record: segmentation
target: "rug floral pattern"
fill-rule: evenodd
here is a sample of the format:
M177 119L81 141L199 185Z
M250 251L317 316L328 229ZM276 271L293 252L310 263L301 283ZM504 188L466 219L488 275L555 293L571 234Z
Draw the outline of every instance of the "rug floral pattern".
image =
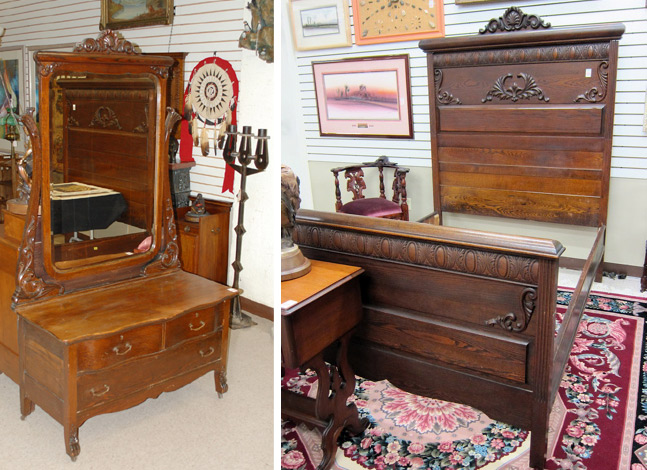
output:
M547 462L547 469L597 470L619 468L617 450L623 445L624 419L635 416L636 422L632 454L623 460L633 470L647 470L647 353L642 345L646 339L643 325L647 307L647 300L625 297L613 298L602 295L591 295L586 308L591 310L583 316L567 367L560 386L560 394L567 410L551 457ZM491 420L473 408L409 394L384 381L374 382L359 378L353 399L362 416L368 418L370 425L360 436L341 436L340 445L344 455L364 468L383 470L427 469L431 470L476 469L482 468L517 451L528 437L528 432ZM303 453L294 440L290 445L283 439L282 468L293 470L309 470L314 467L307 459L299 460ZM560 291L558 298L558 322L571 298L571 292ZM292 378L292 386L297 389L311 386L314 376ZM640 373L639 399L631 394L627 382L631 378L637 380ZM284 432L291 428L286 422Z

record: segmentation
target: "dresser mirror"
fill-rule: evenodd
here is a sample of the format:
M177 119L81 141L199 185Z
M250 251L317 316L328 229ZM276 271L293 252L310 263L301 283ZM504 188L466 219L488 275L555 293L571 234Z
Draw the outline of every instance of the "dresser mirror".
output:
M158 82L153 74L112 75L93 73L73 73L62 72L54 75L49 82L49 123L51 139L49 161L49 184L45 184L44 200L50 202L44 212L49 212L51 255L54 267L62 271L112 260L148 253L154 249L151 242L155 234L154 219L156 201L154 197L156 182L155 137Z
M107 30L97 40L89 39L79 44L72 53L39 51L34 56L39 77L39 126L28 115L22 119L32 138L34 159L32 185L24 239L29 263L22 284L29 290L32 275L46 283L67 290L137 276L161 263L165 268L177 264L177 245L174 240L175 228L166 177L168 136L180 116L167 108L167 85L172 57L139 54L132 44ZM23 295L31 297L23 288Z

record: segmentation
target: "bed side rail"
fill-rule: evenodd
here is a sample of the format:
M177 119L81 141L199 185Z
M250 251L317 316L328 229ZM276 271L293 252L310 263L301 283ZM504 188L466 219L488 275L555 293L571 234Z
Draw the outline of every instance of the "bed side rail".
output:
M558 390L562 377L579 324L584 309L597 271L602 261L605 245L605 238L606 226L602 225L598 229L597 235L592 249L586 261L566 312L555 343L553 366L556 372L552 375L550 393L551 404Z

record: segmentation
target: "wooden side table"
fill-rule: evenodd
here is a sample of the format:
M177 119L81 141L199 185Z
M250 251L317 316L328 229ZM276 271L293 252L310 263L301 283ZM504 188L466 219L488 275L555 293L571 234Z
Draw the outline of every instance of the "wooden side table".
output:
M282 365L289 368L310 368L317 372L318 390L315 400L284 390L281 396L282 415L293 420L302 421L324 428L322 442L323 458L317 470L330 469L337 447L337 440L342 430L348 428L354 435L362 432L368 423L360 419L356 405L345 403L355 389L355 377L347 357L348 343L353 330L362 318L359 275L363 272L362 268L312 260L311 272L300 278L282 282L281 287L282 310L281 315L281 343ZM328 366L324 360L324 352L330 345L337 345L336 361Z

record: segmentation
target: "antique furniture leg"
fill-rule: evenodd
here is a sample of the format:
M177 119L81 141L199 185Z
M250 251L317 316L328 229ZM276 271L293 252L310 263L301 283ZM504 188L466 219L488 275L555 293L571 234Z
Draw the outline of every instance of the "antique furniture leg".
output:
M226 373L224 370L214 371L215 387L219 398L222 398L224 393L228 392L228 386L226 377Z
M72 461L76 461L76 459L80 452L80 447L78 437L78 427L74 426L64 426L64 435L66 450Z
M647 250L646 248L645 263L644 261L643 272L641 278L641 284L640 291L644 293L647 289Z
M355 386L355 377L347 357L348 342L351 336L351 331L340 338L337 354L336 364L331 364L329 371L321 353L314 357L307 366L316 371L318 379L318 387L315 408L317 418L327 423L322 436L322 444L323 458L317 470L325 470L331 467L337 448L337 440L342 430L346 428L354 435L361 433L369 423L366 419L360 419L356 405L352 403L347 405L347 399L353 393Z
M26 396L21 390L20 392L20 404L21 416L21 420L25 420L27 416L33 412L35 408L35 404L28 398Z

